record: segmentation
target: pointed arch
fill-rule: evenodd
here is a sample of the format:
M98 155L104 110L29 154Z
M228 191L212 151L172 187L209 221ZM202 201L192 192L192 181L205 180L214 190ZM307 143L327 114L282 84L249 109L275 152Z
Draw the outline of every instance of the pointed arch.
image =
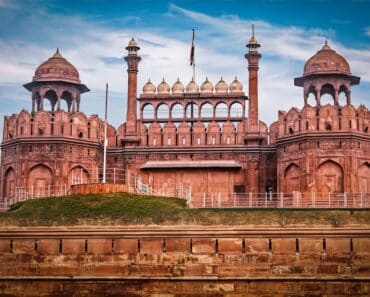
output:
M316 174L317 176L317 183L319 192L322 192L328 186L331 192L344 192L343 175L343 169L341 165L334 161L329 159L323 162L318 166Z
M368 162L364 162L358 169L358 176L359 180L358 181L359 187L358 191L361 193L370 193L370 163Z
M27 175L28 177L27 185L29 190L32 190L36 195L34 196L38 196L37 192L38 193L42 194L46 193L48 186L52 185L53 177L53 173L52 169L48 166L42 163L40 163L30 168Z
M303 171L300 166L295 163L290 163L286 168L284 172L285 182L285 191L289 193L294 192L292 191L297 191L301 192L303 190L301 186L302 182Z
M68 183L69 185L82 184L88 183L90 180L90 174L86 168L85 168L81 165L76 165L71 168L70 169L68 175Z
M2 193L3 197L13 197L15 192L15 180L16 176L15 171L13 167L9 167L5 172L3 180L3 189Z

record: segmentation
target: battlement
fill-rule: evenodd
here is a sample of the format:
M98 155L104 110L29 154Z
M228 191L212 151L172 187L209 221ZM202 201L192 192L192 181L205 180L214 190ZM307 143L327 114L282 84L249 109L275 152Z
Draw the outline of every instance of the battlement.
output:
M99 143L103 143L104 137L104 122L96 115L92 115L88 118L83 112L72 113L68 113L63 110L59 110L54 112L43 111L39 111L30 114L27 110L23 110L18 114L14 114L4 118L3 143L16 139L24 139L45 137L60 137L88 141ZM108 139L108 146L115 146L116 142L115 136L116 134L114 127L109 124L107 129Z
M322 133L324 132L333 134L336 132L357 132L365 135L369 135L370 111L365 106L361 105L360 107L356 108L348 104L344 106L332 105L319 106L321 107L314 107L307 105L301 110L294 107L287 112L279 111L279 120L271 125L271 142L276 142L276 140L290 137L298 135L301 133Z

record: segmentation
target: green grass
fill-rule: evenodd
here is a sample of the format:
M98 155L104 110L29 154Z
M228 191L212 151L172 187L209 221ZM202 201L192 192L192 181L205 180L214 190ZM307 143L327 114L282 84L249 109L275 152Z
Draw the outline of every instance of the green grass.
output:
M311 225L316 224L339 226L357 224L370 224L370 210L317 210L305 209L299 210L277 209L187 209L185 201L173 198L140 196L123 193L95 195L80 195L31 200L15 204L8 212L0 213L0 226L8 226L12 225L23 226L80 225L146 225L150 224L167 225L179 225L183 224L196 225L285 225L302 224Z

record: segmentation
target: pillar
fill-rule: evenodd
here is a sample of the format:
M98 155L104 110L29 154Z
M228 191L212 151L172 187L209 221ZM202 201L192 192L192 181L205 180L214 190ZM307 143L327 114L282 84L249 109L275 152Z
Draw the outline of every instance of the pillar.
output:
M131 137L137 137L137 105L136 101L137 97L137 81L138 65L141 58L137 54L138 50L141 48L137 46L137 44L133 37L126 48L128 54L125 58L126 63L127 61L128 67L127 71L128 73L128 91L127 106L126 127L126 131L125 135Z
M351 103L351 92L349 89L346 93L347 105L350 105Z
M339 103L338 99L339 101L339 90L337 89L335 89L334 96L334 105L336 105L336 107Z
M259 133L258 103L258 79L259 61L262 55L257 51L260 46L253 34L247 46L249 48L249 52L245 56L248 62L249 82L249 116L248 114L249 120L249 132L254 133Z
M33 96L32 101L32 114L36 112L35 111L36 100Z

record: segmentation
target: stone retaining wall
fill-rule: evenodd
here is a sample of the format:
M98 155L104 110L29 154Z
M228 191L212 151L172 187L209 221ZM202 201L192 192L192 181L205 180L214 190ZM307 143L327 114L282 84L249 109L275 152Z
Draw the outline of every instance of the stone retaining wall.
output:
M125 192L129 191L127 185L123 184L110 184L94 183L92 184L84 184L72 185L71 188L71 194L101 194L110 193Z
M209 230L208 236L193 236L192 231L181 230L171 235L169 230L164 231L162 238L160 229L152 233L141 233L142 229L137 232L122 236L119 232L111 232L95 234L48 234L44 236L39 231L22 238L10 232L0 232L0 296L7 296L22 291L24 296L71 296L66 292L74 292L74 296L253 296L367 296L370 292L370 239L367 233L353 233L353 237L333 233L325 234L325 230L309 235L293 236L283 230L280 235L245 236L236 230L234 236L222 232Z

